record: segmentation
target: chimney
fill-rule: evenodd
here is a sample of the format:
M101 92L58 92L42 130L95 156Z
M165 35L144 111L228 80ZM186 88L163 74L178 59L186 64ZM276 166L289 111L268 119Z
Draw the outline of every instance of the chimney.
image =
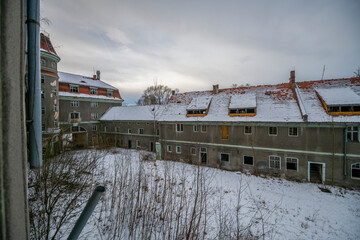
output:
M96 75L93 75L93 80L96 80Z
M175 90L172 90L171 93L173 95L175 95Z
M289 83L293 85L295 84L295 70L293 70L289 72L291 73L290 74Z
M96 79L99 80L100 80L100 71L98 69L96 72Z
M218 94L219 92L219 85L217 84L215 85L213 85L213 94Z

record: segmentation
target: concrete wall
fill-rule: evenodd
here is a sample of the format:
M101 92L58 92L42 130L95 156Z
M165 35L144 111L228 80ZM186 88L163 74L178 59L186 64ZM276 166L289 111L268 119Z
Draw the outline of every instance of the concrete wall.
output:
M25 101L24 96L25 86L24 69L25 71L24 26L24 1L16 0L5 0L0 2L0 30L1 28L0 46L1 59L0 66L0 92L1 96L0 121L1 129L0 138L1 142L0 147L0 225L0 239L29 239L28 203L27 202L27 164L26 149L25 110Z

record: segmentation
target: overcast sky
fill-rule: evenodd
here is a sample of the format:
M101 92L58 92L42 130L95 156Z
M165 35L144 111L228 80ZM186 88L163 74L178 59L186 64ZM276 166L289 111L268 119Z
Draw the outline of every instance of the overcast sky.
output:
M219 84L221 89L230 87L234 84L273 84L287 82L289 77L289 71L296 69L296 81L321 80L324 65L326 65L324 79L350 77L360 64L360 0L310 0L294 1L285 0L211 1L169 0L165 1L135 0L124 1L116 0L41 0L41 18L47 17L51 21L50 25L42 24L42 29L48 32L58 54L61 58L58 70L92 77L94 70L101 70L101 79L118 88L126 103L132 104L138 99L145 88L153 84L154 80L173 88L178 88L180 92L211 89L213 84Z

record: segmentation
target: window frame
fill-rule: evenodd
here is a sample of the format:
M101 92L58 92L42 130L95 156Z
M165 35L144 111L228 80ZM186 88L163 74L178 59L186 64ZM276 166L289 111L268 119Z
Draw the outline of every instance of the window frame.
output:
M171 153L172 151L172 145L167 145L166 150L167 148L167 152Z
M269 168L272 169L277 169L281 170L281 157L276 155L269 155ZM271 161L276 161L271 159L273 157L274 157L278 158L279 164L279 168L273 167L271 167Z
M254 166L254 156L247 155L243 155L243 165L252 166ZM245 157L251 157L252 159L252 164L249 164L245 163Z
M182 149L181 146L176 146L176 152L177 154L181 154L182 153Z
M190 149L190 153L192 156L196 156L196 148L195 147L191 147ZM194 153L193 151L194 149Z
M351 166L351 179L360 180L360 177L353 177L353 165L359 165L359 167L356 167L357 170L358 168L360 172L360 162L355 162L357 163L352 163Z
M54 105L53 103L53 112L57 112L58 110L56 102Z
M70 112L69 115L70 122L72 120L79 120L80 122L80 115L81 117L80 112ZM72 115L78 115L78 117L76 118L72 118Z
M71 84L69 85L70 89L70 93L79 93L79 85L75 85ZM73 90L78 89L75 91Z
M252 135L252 126L244 126L244 135ZM250 129L250 133L246 132L247 127L248 128Z
M202 133L206 133L207 131L207 125L201 125L201 131ZM204 129L205 127L205 131Z
M92 120L96 120L100 118L99 117L98 113L91 113L91 118Z
M79 101L75 100L71 100L70 103L71 107L79 107Z
M199 125L193 125L193 132L199 132Z
M45 83L45 76L43 75L41 75L41 83Z
M299 135L299 128L297 127L289 127L288 130L288 136L291 137L298 137ZM291 129L296 129L296 135L291 134Z
M278 127L268 127L268 135L271 136L278 136ZM276 133L275 134L271 133L271 129L275 129L276 131Z
M176 126L176 132L184 132L184 127L183 123L177 123Z
M98 89L94 87L90 87L90 94L93 95L98 95Z
M130 133L131 135L132 131L129 127L128 132L129 135Z
M347 126L346 129L346 137L348 142L359 142L359 127L357 126ZM349 140L348 135L350 133L350 138ZM357 130L354 130L354 128L357 128ZM350 131L349 129L350 127ZM355 139L356 138L358 139Z
M93 124L95 125L92 125L92 131L97 131L98 129L97 125Z
M120 126L116 126L115 131L117 132L121 132L121 127Z
M45 91L43 90L41 90L41 98L44 99L45 99Z
M113 90L107 90L107 96L109 97L113 97L114 95L113 91L114 92Z
M286 157L285 160L285 167L286 171L297 172L299 171L299 159L294 157ZM288 164L288 159L294 160L295 158L296 160L296 170L292 169L288 169L287 162Z
M219 158L220 162L223 162L230 163L230 157L231 157L230 153L228 153L220 152L219 154ZM226 161L227 160L222 160L222 155L227 155L228 160Z
M143 135L144 133L144 129L142 128L138 128L138 134Z
M140 141L138 140L136 140L136 148L140 148Z
M41 112L43 116L44 115L46 114L46 109L43 105L41 108Z
M90 104L91 108L98 108L98 102L91 102Z

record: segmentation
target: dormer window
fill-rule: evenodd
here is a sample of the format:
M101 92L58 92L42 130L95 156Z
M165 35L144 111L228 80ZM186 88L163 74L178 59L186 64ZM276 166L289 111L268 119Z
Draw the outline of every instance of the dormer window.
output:
M254 94L238 94L240 95L235 95L231 96L229 106L228 112L229 116L255 116L256 114L256 95Z
M200 116L206 116L211 102L212 97L210 96L200 96L193 98L186 110L187 112L187 117Z
M70 92L78 93L79 91L79 86L77 85L70 85Z
M360 96L355 93L351 88L330 88L328 89L316 89L316 92L326 112L330 115L360 115Z
M107 96L113 97L113 91L109 90L107 92Z
M97 88L90 88L90 94L97 95Z

